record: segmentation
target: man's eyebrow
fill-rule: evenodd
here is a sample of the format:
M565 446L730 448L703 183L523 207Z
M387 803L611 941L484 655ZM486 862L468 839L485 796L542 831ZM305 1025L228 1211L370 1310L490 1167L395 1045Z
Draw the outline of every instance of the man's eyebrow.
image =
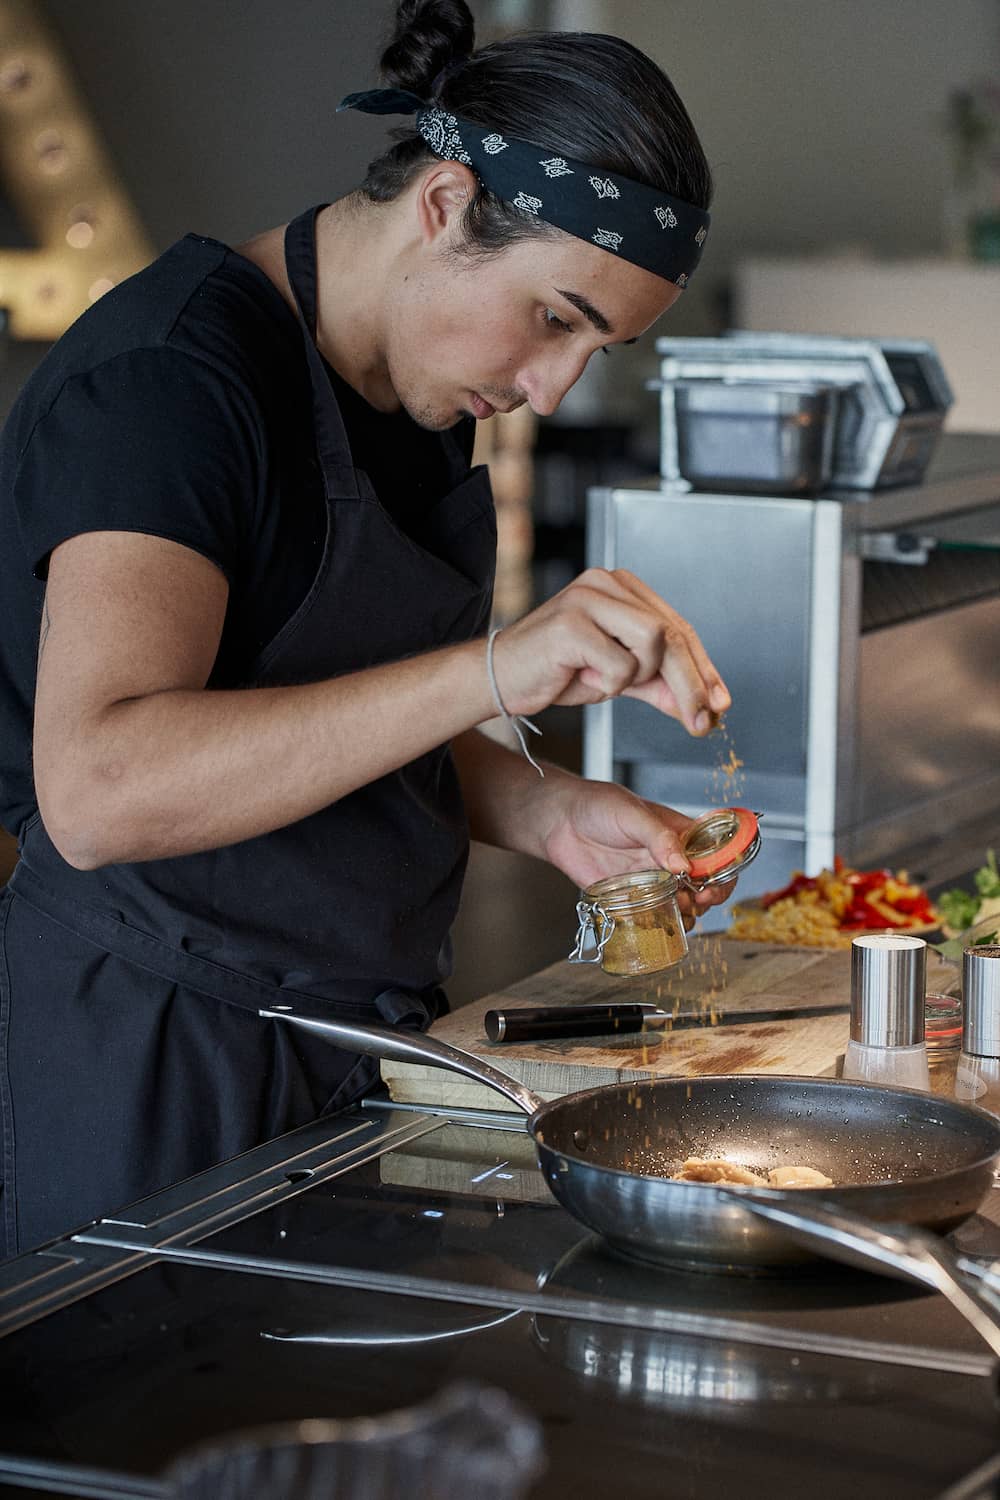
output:
M612 335L614 330L603 314L590 303L588 299L577 293L559 288L555 288L559 295L571 304L600 332L605 335Z
M559 288L555 288L559 295L576 307L598 331L605 335L612 335L614 330L604 315L597 309L583 296L574 292ZM637 339L633 338L621 342L628 345L636 344Z

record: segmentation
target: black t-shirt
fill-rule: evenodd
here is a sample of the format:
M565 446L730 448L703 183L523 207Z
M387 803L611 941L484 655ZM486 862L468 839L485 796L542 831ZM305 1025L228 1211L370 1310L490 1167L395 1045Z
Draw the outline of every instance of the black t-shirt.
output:
M36 807L31 774L31 728L38 635L48 556L61 541L90 530L125 530L159 535L195 549L221 568L230 585L227 612L211 685L245 685L255 659L304 599L320 563L326 534L326 504L314 444L311 391L299 322L278 291L258 267L216 241L190 235L86 312L50 351L19 396L0 440L0 819L15 833ZM401 527L419 539L420 514L450 483L441 438L419 428L405 413L379 414L330 370L357 467L368 471L380 500Z

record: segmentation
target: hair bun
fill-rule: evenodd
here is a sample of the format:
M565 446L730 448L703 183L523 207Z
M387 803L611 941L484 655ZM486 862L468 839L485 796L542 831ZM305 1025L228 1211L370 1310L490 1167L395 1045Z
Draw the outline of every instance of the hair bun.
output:
M446 66L471 55L475 42L474 21L465 0L401 0L397 7L394 34L380 61L380 72L388 85L409 91L423 98L429 98L435 80Z

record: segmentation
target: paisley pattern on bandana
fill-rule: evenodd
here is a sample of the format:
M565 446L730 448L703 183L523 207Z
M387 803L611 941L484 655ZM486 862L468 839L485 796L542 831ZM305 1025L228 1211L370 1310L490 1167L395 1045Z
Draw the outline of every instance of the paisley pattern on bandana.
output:
M539 145L505 136L483 124L470 123L405 91L385 89L350 95L339 106L375 114L414 114L418 133L437 157L470 167L484 189L523 211L643 268L683 289L699 261L711 219L708 212L653 188L598 167L556 155L539 157Z
M602 248L618 252L623 241L621 233L598 227L593 236L593 241Z
M472 167L472 160L465 149L456 117L441 110L430 110L423 115L418 123L419 132L435 154L446 160L455 160Z

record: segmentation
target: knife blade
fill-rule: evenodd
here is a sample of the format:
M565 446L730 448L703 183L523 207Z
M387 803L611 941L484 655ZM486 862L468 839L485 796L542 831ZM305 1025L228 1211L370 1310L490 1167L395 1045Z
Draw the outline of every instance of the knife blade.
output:
M817 1005L775 1007L750 1011L735 1010L716 1012L710 1009L682 1010L676 1013L644 1002L603 1005L576 1005L552 1007L515 1007L503 1010L491 1009L484 1015L484 1027L488 1041L501 1043L580 1036L601 1036L642 1031L646 1026L671 1030L702 1026L753 1024L849 1013L850 1004L837 1002Z

